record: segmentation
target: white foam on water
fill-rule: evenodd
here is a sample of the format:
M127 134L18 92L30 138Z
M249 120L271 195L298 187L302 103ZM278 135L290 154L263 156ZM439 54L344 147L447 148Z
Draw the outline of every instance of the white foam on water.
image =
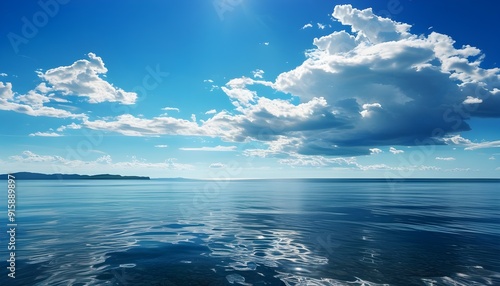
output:
M281 273L275 277L280 279L288 286L349 286L355 285L364 286L389 286L389 284L379 284L371 282L358 278L354 281L344 281L335 279L327 278L320 278L320 279L302 276L290 274L291 273Z
M448 276L427 278L422 279L422 280L426 286L435 286L439 285L450 286L479 286L500 285L500 273L492 271L486 270L481 266L470 266L467 273L458 272L453 275Z

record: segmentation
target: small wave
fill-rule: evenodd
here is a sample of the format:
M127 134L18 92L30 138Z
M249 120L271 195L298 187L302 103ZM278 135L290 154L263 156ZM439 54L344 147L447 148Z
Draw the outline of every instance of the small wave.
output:
M302 276L295 275L287 273L281 273L275 277L283 281L287 286L332 286L351 286L355 285L364 286L389 286L389 284L379 284L358 278L354 281L343 281L335 279L327 278L314 278Z

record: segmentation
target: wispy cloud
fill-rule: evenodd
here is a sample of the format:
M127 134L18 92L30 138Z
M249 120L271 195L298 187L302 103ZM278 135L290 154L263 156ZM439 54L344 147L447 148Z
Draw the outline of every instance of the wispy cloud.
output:
M168 146L169 145L159 144L161 145L156 145L153 147L160 148L167 148Z
M180 111L179 108L171 107L165 107L160 110L169 111L175 111L179 112Z
M25 167L30 167L43 166L47 171L47 166L51 166L52 170L56 170L59 172L77 172L80 170L128 170L136 170L142 168L155 169L186 170L190 170L194 169L194 166L189 164L178 163L176 158L169 158L161 162L148 162L143 159L139 159L134 156L128 161L113 162L111 155L104 155L93 160L88 161L77 159L71 160L60 156L46 155L40 155L28 150L27 151L23 151L21 155L15 155L8 157L12 162L23 163Z
M63 135L53 132L37 132L29 134L29 136L33 136L50 137L58 137Z
M449 136L442 139L443 142L449 145L460 145L465 146L464 150L472 150L488 148L499 148L500 146L500 140L494 141L488 141L477 143L470 140L462 137L461 135L455 135L453 136Z
M400 154L404 153L404 150L399 150L393 147L390 147L389 149L389 153L390 152L393 154Z
M265 72L264 71L260 69L257 69L253 71L252 72L254 78L258 78L262 79Z
M225 152L236 151L237 147L235 146L225 146L217 145L219 146L211 147L205 147L207 146L201 147L183 147L179 148L179 150L188 151L206 151L213 152L211 151L218 152Z
M81 129L82 126L79 124L77 124L73 122L74 123L68 124L70 125L61 126L55 130L59 131L57 132L61 132L67 129Z
M488 148L499 148L500 146L500 140L496 141L493 141L477 143L472 143L468 145L469 146L464 149L466 150L472 150Z
M436 157L435 160L448 161L453 161L457 159L453 157L452 157Z
M222 163L218 162L216 163L214 163L210 164L209 168L223 168L226 166Z
M304 25L301 29L303 29L312 28L312 24L310 23L308 23Z

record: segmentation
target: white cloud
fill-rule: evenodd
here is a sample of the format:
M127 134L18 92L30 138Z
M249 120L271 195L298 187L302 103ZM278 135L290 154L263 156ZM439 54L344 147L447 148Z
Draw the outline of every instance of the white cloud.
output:
M325 25L320 23L317 23L318 28L322 30L325 29Z
M40 92L44 90L44 85L39 85L35 90L31 90L26 94L20 95L12 91L12 84L9 82L6 83L0 82L0 110L11 111L26 114L32 116L43 116L61 118L84 118L85 114L74 114L65 110L43 105L55 99L41 93Z
M244 78L238 78L230 80L222 89L226 94L229 98L234 100L233 103L236 106L241 106L239 105L248 106L252 102L254 102L256 97L256 92L245 89L246 85L253 84L253 79L242 77Z
M117 101L126 104L134 104L137 94L124 91L103 80L99 75L104 75L107 71L101 58L92 53L88 54L90 60L81 60L77 61L70 66L64 66L48 70L45 72L37 71L38 75L44 82L38 84L34 89L29 91L25 94L18 94L12 91L12 83L6 83L0 82L0 110L11 111L26 114L32 116L42 116L60 118L67 118L84 119L88 117L84 114L75 114L66 110L45 105L52 101L62 103L68 103L69 101L59 97L65 95L82 96L88 98L88 102L95 103L106 101ZM76 109L70 105L65 107L71 109Z
M262 43L266 46L267 46L271 43L267 42Z
M237 147L235 146L225 146L217 145L219 146L211 147L190 147L192 148L185 147L179 148L179 150L188 151L208 151L223 152L236 151Z
M290 157L285 159L280 159L277 161L281 164L292 166L302 166L319 167L323 167L335 165L357 166L355 158L332 158L323 156L315 155L310 156L293 153L294 154L290 154Z
M91 129L116 132L128 136L147 136L170 135L189 135L212 136L212 130L202 128L195 122L187 120L164 116L155 117L151 119L139 118L129 114L125 114L116 117L110 120L106 120L102 119L91 121L87 119L83 119L83 126Z
M169 145L161 144L160 145L156 145L153 147L160 148L167 148L168 146Z
M378 171L382 170L389 171L397 171L403 173L418 171L438 171L443 170L440 168L435 166L421 165L398 166L397 167L386 165L388 164L374 164L372 165L359 165L358 168L363 171Z
M491 160L495 160L497 159L493 156L492 156L487 159Z
M301 29L303 29L312 28L312 24L310 23L308 23L304 25Z
M112 102L119 102L123 104L134 104L138 95L134 92L129 92L117 87L101 78L100 75L106 75L107 70L102 59L93 53L88 54L89 59L78 60L69 66L63 66L51 69L44 72L38 72L38 76L46 82L52 90L60 92L64 95L73 95L88 98L88 102L93 103L98 103L107 101Z
M30 106L36 108L42 108L45 103L50 102L50 98L48 96L44 95L41 94L33 90L31 90L25 95L21 95L16 98L16 101Z
M222 163L218 162L216 163L214 163L210 164L209 168L223 168L226 166Z
M53 89L47 86L45 82L43 82L36 86L35 90L43 94L46 94L52 91Z
M399 154L404 153L404 150L399 150L393 147L390 147L389 151L393 154Z
M472 150L488 148L499 148L500 146L500 140L494 141L487 141L479 143L472 142L471 140L461 137L461 135L453 135L455 136L450 136L442 138L443 142L449 145L460 145L465 146L464 150Z
M7 100L12 100L13 98L12 84L10 82L4 83L0 81L0 99Z
M50 137L58 137L63 135L53 132L35 132L37 133L33 133L29 134L29 136L33 136Z
M446 169L443 171L448 172L469 172L473 170L470 168L453 168L451 169Z
M452 135L454 136L450 136L442 138L442 141L447 144L450 145L472 145L473 143L468 139L461 137L461 135Z
M215 82L211 79L205 79L207 80L203 80L203 82L207 82L211 83Z
M73 122L71 124L67 125L60 126L60 127L56 129L59 132L61 132L67 129L81 129L82 126Z
M477 143L472 143L465 148L465 150L473 150L487 148L500 148L500 140L496 141L493 141Z
M67 160L59 156L39 155L32 152L28 150L22 152L22 155L18 155L10 156L9 159L19 162L26 163L36 162L37 163L45 163L54 162L65 163Z
M165 107L160 110L169 111L175 111L180 112L179 108L171 107Z
M478 49L467 45L456 49L452 37L434 32L429 35L410 34L410 25L374 15L371 9L358 10L349 5L335 6L333 17L352 31L338 31L313 40L316 48L308 51L306 60L295 69L280 74L272 87L278 90L298 97L301 102L307 102L314 98L324 98L325 121L315 123L316 131L312 128L292 133L288 131L287 136L303 136L304 144L313 144L307 141L318 142L316 150L327 154L336 148L359 148L361 154L369 154L368 148L362 151L363 146L419 145L423 142L439 143L440 137L471 129L465 120L472 116L500 117L500 81L500 69L484 69L480 67L482 58ZM465 107L462 103L478 102L483 101L472 108ZM326 123L328 111L335 118L334 123ZM252 94L248 103L252 106L259 95ZM441 135L434 135L434 130L442 130Z
M317 155L302 155L295 153L290 153L286 159L278 159L279 163L288 165L294 167L322 167L343 166L347 169L366 171L398 171L402 172L417 171L439 171L443 169L435 166L421 165L397 166L392 166L385 164L379 164L363 165L358 163L354 157L337 157L335 158Z
M378 109L382 108L381 104L377 103L372 103L368 104L363 104L362 106L363 110L359 112L363 118L368 117L372 114L372 111L378 108Z
M133 155L130 161L113 162L113 161L110 155L105 155L100 157L95 160L86 161L82 160L71 160L60 156L44 155L39 155L29 151L23 151L21 155L10 156L9 159L13 162L22 163L25 168L29 167L33 168L40 165L45 171L52 170L55 172L72 173L76 173L83 169L88 170L104 169L105 170L128 170L126 169L136 170L145 168L152 169L185 170L191 170L195 167L189 164L178 163L176 158L169 158L161 162L148 162L143 159L138 159ZM51 169L46 168L51 167Z
M50 100L55 102L62 103L70 103L70 101L62 98L57 97L52 94L51 94L48 96Z
M260 69L257 69L253 71L252 72L254 78L258 78L262 79L265 72L264 71Z
M378 148L370 148L372 149L368 149L370 150L370 154L378 154L384 152L380 149Z
M209 114L213 114L217 113L216 109L212 109L207 111L204 113L208 115Z
M78 118L82 119L87 117L83 114L74 114L68 111L51 107L43 106L35 106L33 107L29 105L12 102L0 98L0 110L11 111L26 114L32 116L42 116L60 118Z
M457 160L453 157L437 157L434 159L438 160L447 161L452 161Z
M9 75L6 73L2 73L4 72L0 73L1 78L2 77L5 77Z
M479 98L475 98L470 96L466 96L468 97L463 101L463 104L479 104L483 102L483 100Z
M112 163L112 159L110 155L104 155L100 157L95 160L96 163L101 163L110 164Z
M351 5L337 5L334 9L332 16L340 22L341 24L351 26L352 32L357 32L360 37L365 37L372 43L379 43L385 41L394 41L409 36L408 30L410 29L410 25L393 21L387 18L384 18L374 15L372 9L370 8L363 10L353 9Z

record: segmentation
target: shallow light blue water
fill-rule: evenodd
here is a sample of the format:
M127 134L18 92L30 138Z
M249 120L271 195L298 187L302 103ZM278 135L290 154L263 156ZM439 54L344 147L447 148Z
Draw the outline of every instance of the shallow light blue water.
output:
M1 204L2 221L0 238L2 267L0 285L384 285L500 285L500 186L499 182L409 181L401 182L340 180L254 180L225 182L152 180L148 181L17 181L16 279L7 278L6 204Z

